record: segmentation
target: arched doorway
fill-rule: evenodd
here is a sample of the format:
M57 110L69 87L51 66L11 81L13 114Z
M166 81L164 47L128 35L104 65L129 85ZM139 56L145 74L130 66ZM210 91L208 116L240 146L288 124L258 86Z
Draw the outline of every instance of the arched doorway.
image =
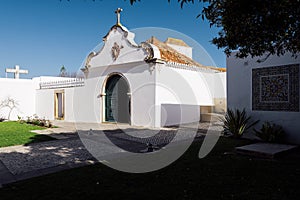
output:
M126 79L122 76L118 74L114 74L109 77L106 82L105 89L105 121L108 122L130 123L130 95L129 97L130 91L129 86Z

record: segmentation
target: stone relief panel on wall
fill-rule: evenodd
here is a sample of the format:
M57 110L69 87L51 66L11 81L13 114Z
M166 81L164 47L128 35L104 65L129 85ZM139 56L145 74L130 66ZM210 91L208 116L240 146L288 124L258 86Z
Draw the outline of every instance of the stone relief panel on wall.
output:
M290 111L299 112L299 67L298 63L293 65L275 66L274 67L258 68L252 69L252 110L271 111Z
M111 49L111 53L114 61L116 61L116 60L118 57L120 53L120 50L124 47L121 45L120 47L115 41L114 44Z

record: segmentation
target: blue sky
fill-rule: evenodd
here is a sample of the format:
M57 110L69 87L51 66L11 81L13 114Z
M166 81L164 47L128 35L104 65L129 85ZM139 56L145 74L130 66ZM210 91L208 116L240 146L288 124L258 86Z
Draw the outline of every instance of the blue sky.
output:
M131 6L128 0L94 0L69 0L0 0L0 77L5 77L5 67L13 68L17 63L21 68L30 70L28 75L21 75L22 78L29 78L44 75L58 75L60 67L64 65L69 72L74 72L79 69L87 54L97 45L102 42L102 38L116 22L114 10L119 7L123 8L121 19L123 25L130 30L134 30L145 27L156 27L174 30L188 36L199 43L210 55L215 63L219 67L225 67L226 57L222 51L210 43L210 40L217 35L218 30L215 28L210 28L208 22L196 17L201 11L202 3L188 4L182 10L179 4L174 0L169 3L165 0L143 0ZM197 61L206 65L210 65L207 61L198 59ZM137 37L138 41L143 39Z

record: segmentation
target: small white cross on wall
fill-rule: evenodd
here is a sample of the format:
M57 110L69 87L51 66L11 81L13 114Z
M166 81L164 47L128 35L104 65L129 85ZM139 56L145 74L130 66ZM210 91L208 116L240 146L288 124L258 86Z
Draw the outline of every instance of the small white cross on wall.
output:
M7 73L14 73L14 77L15 79L19 79L20 74L28 74L28 70L21 70L19 66L20 65L16 65L14 69L12 69L6 68L5 73L6 71L6 76L7 78Z

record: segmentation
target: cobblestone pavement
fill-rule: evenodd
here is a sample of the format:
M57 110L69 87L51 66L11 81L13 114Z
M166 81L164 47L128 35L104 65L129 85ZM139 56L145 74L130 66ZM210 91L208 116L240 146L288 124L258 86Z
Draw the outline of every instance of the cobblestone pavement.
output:
M180 140L184 140L186 139L203 137L207 132L208 130L221 131L222 129L221 124L200 123L198 128L195 127L195 125L182 127L171 127L166 129L158 130L146 129L140 130L142 129L116 130L106 130L102 131L113 143L113 138L128 140L129 141L133 141L145 144L150 144L160 147L170 143L174 139ZM126 150L126 146L122 148ZM178 136L175 138L176 134Z
M173 140L176 134L180 134L179 141L191 137L202 137L206 133L208 129L215 130L221 130L220 124L201 123L197 129L194 125L187 125L183 127L170 127L159 130L157 129L147 129L140 127L133 127L126 125L112 125L106 124L102 125L96 124L81 124L76 127L72 123L67 123L57 122L53 124L60 126L60 128L46 130L38 133L43 134L47 134L59 140L31 144L26 146L16 146L0 148L0 170L7 170L7 175L14 180L2 181L2 183L9 182L43 174L37 172L42 171L49 172L61 170L60 166L72 166L78 164L87 164L97 162L86 149L76 132L77 127L79 135L84 134L96 136L100 134L104 134L109 138L110 142L102 139L97 140L97 149L101 155L106 156L119 153L126 151L137 152L143 152L149 143L161 147ZM59 170L50 170L55 168ZM116 147L121 147L122 149ZM1 177L0 184L1 186Z

